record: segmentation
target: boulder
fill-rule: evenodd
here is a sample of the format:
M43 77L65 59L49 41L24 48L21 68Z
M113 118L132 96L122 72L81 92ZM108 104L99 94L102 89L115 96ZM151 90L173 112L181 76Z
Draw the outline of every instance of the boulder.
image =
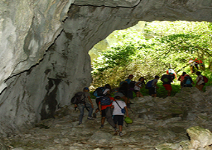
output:
M196 126L194 127L189 128L186 130L190 138L190 144L191 142L190 148L196 149L199 148L204 148L210 145L212 145L212 133L207 129L201 128L203 127Z

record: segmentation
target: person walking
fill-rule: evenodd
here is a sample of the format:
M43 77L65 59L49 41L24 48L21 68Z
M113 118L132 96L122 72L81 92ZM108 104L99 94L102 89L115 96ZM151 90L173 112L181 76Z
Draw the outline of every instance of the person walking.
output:
M110 96L110 94L105 95L107 96L102 97L100 102L99 103L99 108L101 108L101 112L100 113L102 117L101 118L101 126L100 128L101 130L104 126L105 119L107 119L107 122L114 128L115 134L117 131L117 129L114 122L112 117L113 117L112 113L113 113L112 109L111 106L112 108L112 103L114 100L114 98Z
M205 84L203 76L202 76L200 71L197 71L196 74L197 75L196 82L197 80L196 85L195 87L199 89L201 91L202 91Z
M82 103L77 104L77 106L75 103L75 107L79 107L78 108L80 111L79 121L79 125L82 124L82 120L84 115L84 109L85 107L88 111L88 118L86 119L91 120L93 120L92 115L94 106L93 108L93 104L92 101L90 97L89 88L87 87L86 86L83 90L85 98L85 101Z
M164 74L161 78L162 83L163 81L163 86L164 86L167 92L167 96L171 96L172 89L171 82L173 81L174 77L172 74Z
M102 97L107 95L108 94L112 93L111 92L111 88L110 84L105 84L105 86L104 87L100 87L95 90L97 94L98 95L93 95L96 96L96 102L97 108L93 114L93 118L96 118L96 114L100 111L101 111L101 108L99 108L99 103ZM99 90L100 90L100 92L96 91Z
M158 79L159 81L159 76L155 76L155 77L151 82L151 87L149 87L149 95L153 96L151 97L156 97L157 96L157 92L156 89L160 87L157 86Z
M123 111L125 110L127 118L128 116L129 118L128 110L125 102L121 100L121 98L122 97L118 96L113 97L115 98L115 100L112 104L114 109L113 112L113 119L116 126L118 125L119 127L119 136L123 136L122 130L123 128L124 117L124 113Z
M134 89L134 91L136 95L136 97L143 97L142 92L141 94L140 90L145 83L144 81L144 77L140 77L138 81L139 82L136 82Z

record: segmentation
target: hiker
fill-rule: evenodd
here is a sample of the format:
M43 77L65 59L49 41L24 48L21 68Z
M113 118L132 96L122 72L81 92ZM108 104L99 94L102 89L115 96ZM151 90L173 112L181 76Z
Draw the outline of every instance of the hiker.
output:
M149 90L149 95L153 96L151 97L156 97L157 95L156 89L160 87L157 86L158 79L159 81L159 76L155 76L155 78L147 83L148 85L147 86Z
M194 61L196 62L195 65L197 69L203 69L204 67L202 60L200 59L195 58Z
M115 97L115 101L113 101L112 105L114 109L113 112L113 119L116 126L118 125L119 127L119 136L123 136L122 130L123 126L124 118L124 112L123 114L124 110L126 112L126 116L129 117L128 110L125 102L122 101L120 96L115 96L114 99Z
M193 73L200 69L204 69L204 65L202 60L197 58L193 59L190 59L189 61L191 73Z
M183 84L184 76L186 73L187 72L183 72L181 76L180 74L180 78L179 76L178 81L180 81L181 90L183 88Z
M126 84L127 82L128 84L127 96L125 96L129 99L127 99L127 103L126 103L129 108L131 103L130 100L133 99L133 94L135 83L135 81L132 81L132 80L134 76L131 74L127 77L129 78L125 80Z
M90 97L89 88L87 87L86 86L83 90L85 98L85 101L82 103L75 104L75 108L78 107L80 111L79 121L79 125L82 124L82 120L84 115L84 109L85 107L88 111L88 118L86 119L90 120L93 120L92 115L94 106L93 108L93 104L92 101Z
M177 75L173 69L169 68L166 72L167 74L172 75L176 78L174 79L177 79Z
M127 77L129 78L124 81L127 82L129 85L134 76L131 74Z
M192 83L193 85L194 83L192 79L189 75L185 73L183 79L182 83L183 81L182 85L183 83L183 87L192 87Z
M127 98L129 86L127 82L123 82L120 86L117 93L118 93L120 97L124 100L127 105L128 102L128 98Z
M202 77L201 72L197 71L196 74L197 75L196 82L197 80L196 84L196 88L198 88L201 92L205 84L203 76Z
M194 73L194 68L195 64L194 66L195 63L193 59L190 59L188 63L190 64L190 69L191 73Z
M93 114L93 118L96 118L96 113L100 111L101 109L99 107L99 103L101 99L101 97L106 96L104 95L110 94L111 90L111 86L108 84L107 83L104 87L100 87L95 90L94 92L94 96L96 96L96 102L97 108Z
M142 92L141 94L140 89L143 87L141 86L145 84L144 79L144 77L140 77L138 81L139 82L136 82L134 87L134 91L136 95L136 97L143 97Z
M170 96L171 96L172 89L171 82L173 81L174 77L173 75L169 74L164 74L161 78L162 83L163 81L163 85L167 91L167 95Z
M110 96L110 94L105 95L107 96L102 97L99 103L99 108L101 108L101 112L100 113L102 117L101 118L101 125L100 129L102 129L104 126L105 118L106 118L108 123L114 128L115 132L117 132L117 130L115 124L113 120L112 115L113 112L111 106L112 108L112 103L114 100L114 98Z

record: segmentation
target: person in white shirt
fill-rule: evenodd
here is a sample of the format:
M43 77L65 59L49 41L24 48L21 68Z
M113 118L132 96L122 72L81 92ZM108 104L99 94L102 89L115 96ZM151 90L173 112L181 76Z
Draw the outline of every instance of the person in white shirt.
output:
M138 82L136 82L134 89L134 91L136 95L136 97L143 97L142 92L141 94L140 89L143 87L141 86L145 84L144 81L144 77L140 77L142 78L139 78Z
M119 136L123 136L122 130L124 118L124 113L122 111L123 108L126 112L126 116L129 117L128 110L125 102L121 100L121 98L122 97L118 96L113 97L115 98L115 100L112 104L113 108L114 108L113 113L113 117L114 115L113 119L116 126L117 126L118 123L119 127Z

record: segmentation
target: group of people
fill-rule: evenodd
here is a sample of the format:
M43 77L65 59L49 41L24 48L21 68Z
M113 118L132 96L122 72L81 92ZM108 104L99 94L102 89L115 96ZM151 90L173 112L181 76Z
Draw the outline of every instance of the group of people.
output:
M185 72L181 73L183 74L178 78L178 81L180 81L181 88L186 87L193 87L194 83L191 77ZM204 80L204 76L200 73L202 72L197 71L196 73L197 77L196 79L196 83L195 87L201 91L202 91L204 86L205 86L205 82L207 81Z
M96 97L96 102L97 108L94 113L93 112L94 107L93 103L90 97L89 89L86 86L83 90L85 98L84 100L77 104L75 104L75 107L78 107L80 111L79 121L79 125L82 124L82 120L84 115L84 109L85 107L88 111L88 115L87 119L90 120L92 120L97 117L96 116L97 113L100 112L101 118L101 124L100 129L104 128L105 119L107 119L108 123L114 128L114 135L120 134L119 135L119 136L123 136L122 129L124 121L124 116L126 112L126 117L129 117L128 110L125 102L121 100L121 98L118 93L117 95L116 93L114 97L111 96L111 88L109 84L106 84L103 88L98 90L102 90L102 94L100 91ZM92 112L93 114L93 116L92 117Z
M145 83L145 78L141 76L137 82L133 81L132 80L134 76L130 74L125 81L121 82L119 88L117 88L115 92L114 97L111 96L112 91L111 87L108 83L104 87L100 87L95 90L94 95L96 98L96 102L97 108L93 114L94 105L90 97L89 88L87 87L83 88L84 97L84 101L74 105L80 109L79 124L82 124L82 120L84 115L84 108L88 109L88 120L93 120L96 116L99 111L101 115L101 124L100 129L104 128L105 118L108 122L114 129L115 134L122 136L122 129L124 121L124 116L126 111L126 117L129 117L128 108L130 108L130 104L134 104L129 100L133 99L133 91L137 97L143 97L140 89L144 87L149 90L149 94L153 97L157 97L157 89L159 88L157 84L160 77L155 75L155 78ZM163 85L167 92L167 95L170 96L172 91L172 87L171 84L173 80L177 78L176 74L173 69L169 69L161 78ZM193 81L191 77L184 71L181 76L177 79L180 81L181 88L186 87L192 87ZM196 86L201 92L205 84L204 76L201 75L201 72L198 71L196 72L197 78Z
M197 58L193 59L190 59L189 61L191 73L195 73L197 71L195 70L204 69L204 65L202 60Z

